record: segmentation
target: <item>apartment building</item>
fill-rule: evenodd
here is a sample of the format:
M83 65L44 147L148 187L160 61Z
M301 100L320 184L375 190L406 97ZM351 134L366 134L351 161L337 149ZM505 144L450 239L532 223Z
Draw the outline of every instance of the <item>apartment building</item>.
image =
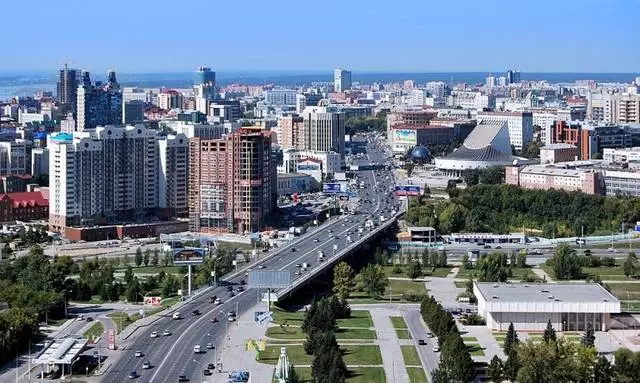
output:
M19 139L14 141L0 142L0 176L30 174L28 165L30 162L30 158L28 158L27 143L25 140Z
M204 232L255 232L264 228L267 218L274 209L277 193L275 156L271 152L271 133L258 129L242 128L224 138L207 140L195 137L189 141L189 226L191 231Z
M317 106L319 107L306 107L302 114L305 134L307 135L307 149L314 151L318 151L325 152L334 151L342 155L345 153L345 119L343 114L335 111L327 107Z
M284 116L278 118L275 130L277 135L278 144L284 149L294 148L296 149L303 150L307 149L308 145L307 136L303 117L299 116Z
M182 109L184 102L184 98L182 94L176 90L162 89L158 95L157 100L159 108L165 110L178 109Z
M557 189L571 191L580 191L587 194L600 194L601 190L600 186L601 176L600 172L577 169L569 169L552 166L532 165L522 167L514 166L509 166L505 168L505 183L515 185L527 189Z
M533 139L533 114L530 112L478 112L477 115L478 124L485 122L490 124L493 123L507 122L511 145L520 150L528 145Z
M635 93L619 93L615 94L605 93L601 90L596 92L589 92L587 95L587 118L591 121L609 124L632 123L640 123L640 95Z
M180 134L178 135L167 135L166 137L158 139L158 158L159 162L158 171L158 208L163 211L163 215L170 217L188 217L188 164L189 158L188 154L189 144L188 138L184 135Z

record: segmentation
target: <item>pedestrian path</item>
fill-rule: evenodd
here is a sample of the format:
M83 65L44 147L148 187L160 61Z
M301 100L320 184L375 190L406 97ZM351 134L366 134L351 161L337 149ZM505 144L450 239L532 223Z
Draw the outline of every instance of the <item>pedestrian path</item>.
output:
M409 377L405 366L399 341L395 330L391 322L389 314L389 310L379 309L370 310L370 312L376 332L378 342L382 357L386 380L389 383L404 382L409 382Z

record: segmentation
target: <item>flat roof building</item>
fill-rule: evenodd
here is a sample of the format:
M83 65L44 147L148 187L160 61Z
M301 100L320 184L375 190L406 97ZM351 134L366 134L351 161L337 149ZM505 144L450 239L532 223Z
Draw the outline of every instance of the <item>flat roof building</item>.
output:
M584 331L589 323L593 326L594 331L607 331L610 326L610 314L621 312L620 301L600 285L595 283L555 283L551 284L523 283L484 283L476 282L473 287L474 293L478 301L478 314L485 318L488 327L493 330L506 331L512 322L515 329L522 331L544 331L549 320L556 330L563 331Z

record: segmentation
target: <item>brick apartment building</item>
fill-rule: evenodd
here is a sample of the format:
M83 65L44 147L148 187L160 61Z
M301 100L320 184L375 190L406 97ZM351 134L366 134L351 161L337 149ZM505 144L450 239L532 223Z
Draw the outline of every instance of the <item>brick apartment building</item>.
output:
M46 193L39 191L21 192L0 194L0 222L27 221L47 219L49 212L49 202Z

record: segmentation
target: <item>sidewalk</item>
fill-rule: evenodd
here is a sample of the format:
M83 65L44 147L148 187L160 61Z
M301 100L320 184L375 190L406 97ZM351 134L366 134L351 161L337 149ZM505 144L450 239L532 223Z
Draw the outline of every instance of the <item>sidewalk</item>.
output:
M387 309L375 309L369 310L374 325L381 354L387 383L404 382L408 382L409 378L404 362L399 340L390 319L390 315L395 315L400 316L400 313L394 313Z

